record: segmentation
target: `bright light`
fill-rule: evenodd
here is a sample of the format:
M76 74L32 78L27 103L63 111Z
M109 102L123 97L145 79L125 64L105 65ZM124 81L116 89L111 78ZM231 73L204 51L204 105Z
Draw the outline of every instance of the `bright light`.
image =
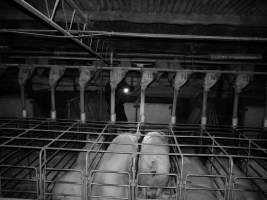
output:
M129 93L129 88L125 87L127 88L123 88L123 92L126 94Z

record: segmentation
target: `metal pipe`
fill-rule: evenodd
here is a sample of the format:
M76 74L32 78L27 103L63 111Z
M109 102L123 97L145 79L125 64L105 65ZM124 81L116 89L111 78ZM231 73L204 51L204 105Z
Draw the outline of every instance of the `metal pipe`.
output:
M71 37L73 36L73 35L54 22L49 18L31 5L25 1L23 0L13 0L17 3L23 7L35 16L37 17L48 24L49 25L60 32L65 36L69 36L71 40L77 44L85 50L98 58L104 62L104 63L109 64L109 61L106 60L101 56L84 43L79 40L79 39Z
M84 31L72 30L71 33L75 33L94 34L100 34L103 36L116 36L127 37L148 38L153 38L170 39L191 40L201 40L210 41L208 40L215 41L225 41L234 42L232 41L241 42L267 42L267 38L265 37L256 37L228 36L224 36L204 35L174 34L162 34L142 33L124 32L104 31L99 31L95 30L91 31L87 30ZM26 30L24 29L20 29L18 30L22 30L30 32L41 32L48 33L55 32L57 31L51 30L30 29ZM20 0L14 0L15 2L20 1L17 3L21 4Z
M162 57L156 58L117 58L119 57L111 59L111 62L116 61L121 61L142 62L155 62L160 61L172 63L176 63L178 62L181 64L192 64L192 63L196 64L225 65L247 65L251 64L256 65L267 65L267 63L265 62L253 61L255 62L249 61L237 61L217 60L206 60L196 59L192 60L192 58L179 58L175 57L167 59ZM60 60L72 60L89 61L93 61L98 60L97 58L70 56L34 56L14 55L16 56L11 55L13 56L8 56L9 58L16 59L26 58L35 59L46 59L53 60L51 59ZM197 67L199 66L194 66ZM210 66L205 66L208 67Z
M53 20L55 16L56 12L57 9L59 4L60 0L56 0L55 4L54 5L52 13L50 17L51 20Z
M117 58L121 57L125 58L136 57L143 57L141 58L148 57L152 58L156 57L160 58L164 57L165 59L168 58L179 58L184 60L189 58L192 62L192 59L196 60L197 59L201 59L222 60L228 60L226 59L232 60L230 59L237 60L260 60L263 58L261 54L209 54L204 54L192 55L169 53L119 53L119 52L115 54ZM34 51L26 50L28 51L15 50L11 50L13 51L8 51L4 53L11 54L31 54L29 55L36 54L50 54L59 56L62 55L79 55L79 56L83 55L87 55L87 53L86 52L70 51L52 51L54 52L48 51ZM5 32L2 28L2 31L0 28L0 32Z
M266 130L267 126L267 81L265 84L265 109L264 113L265 111L264 123L264 127Z
M51 95L51 119L54 120L56 119L56 115L55 100L55 86L51 86L51 91L50 89Z
M235 128L238 126L238 114L239 98L239 92L237 88L235 88L234 93L234 101L233 108L232 123L232 127Z
M113 124L116 120L115 104L115 96L116 88L112 87L111 88L111 97L110 102L111 100L110 105L110 113L111 121Z
M145 113L144 115L145 109L144 111L145 107L144 109L145 105L145 89L141 89L140 105L140 121L142 124L145 120Z
M240 74L241 72L250 75L267 75L267 72L261 71L251 71L223 70L216 70L196 69L176 69L156 68L151 68L131 67L100 67L85 65L74 65L70 66L62 65L57 65L39 64L35 64L31 65L27 64L17 64L1 63L1 66L14 67L19 67L28 66L44 68L59 67L61 67L73 69L79 69L83 67L94 70L98 69L105 70L109 71L115 69L129 70L134 71L150 71L155 72L159 71L166 72L181 72L200 73L211 73L230 74ZM188 65L188 67L192 67L192 65Z
M208 93L208 89L207 91L204 87L203 91L203 95L202 108L201 124L201 127L204 128L205 128L205 127L207 124L207 105Z
M27 118L27 112L25 104L25 86L24 85L20 85L21 97L21 104L22 114L22 118Z
M174 93L173 98L172 109L171 113L172 111L171 118L171 124L173 124L173 126L176 122L176 114L177 100L178 95L179 91L179 89L175 89L174 87Z
M85 89L86 88L82 87L80 89L80 113L81 117L80 115L81 121L83 123L85 123L86 118L85 109L85 104L84 106L85 102L84 100L85 98Z

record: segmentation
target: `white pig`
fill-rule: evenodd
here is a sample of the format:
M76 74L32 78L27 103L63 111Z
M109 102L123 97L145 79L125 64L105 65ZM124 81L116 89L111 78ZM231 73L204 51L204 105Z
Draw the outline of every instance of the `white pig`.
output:
M75 165L73 169L81 171L82 172L74 171L69 171L67 172L56 181L58 181L55 185L53 189L53 195L52 199L55 200L80 200L84 199L82 193L82 176L83 178L85 174L86 160L86 152L80 152L76 161ZM90 152L88 158L88 164L90 164L95 154ZM83 149L88 150L92 147L92 143L87 143ZM96 144L93 149L98 149L100 145ZM80 173L83 172L83 174Z
M142 195L151 198L159 198L162 190L160 187L166 187L168 183L168 173L170 173L170 161L168 153L170 151L167 140L163 133L159 132L148 132L143 139L141 147L139 159L138 164L138 173L152 173L150 174L140 174L138 184L142 186L160 186L157 188L150 188L142 187ZM161 172L163 174L157 174Z
M130 180L128 174L122 174L116 172L125 172L130 174L131 172L132 163L133 159L133 155L137 152L137 137L132 134L124 133L114 138L104 154L98 167L96 173L92 176L94 184L102 184L100 185L92 185L92 192L91 200L104 200L117 199L121 198L130 199L128 191L129 187L119 187L114 185L129 185ZM100 198L92 197L93 196L101 196ZM113 185L108 185L106 184L115 184ZM121 154L124 152L126 154Z

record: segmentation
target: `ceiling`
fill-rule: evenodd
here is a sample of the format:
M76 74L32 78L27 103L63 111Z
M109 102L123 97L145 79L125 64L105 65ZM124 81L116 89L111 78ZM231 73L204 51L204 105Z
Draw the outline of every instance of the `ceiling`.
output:
M0 11L0 62L2 67L6 64L17 64L62 65L67 66L90 65L99 55L103 55L109 65L112 59L114 66L124 60L131 60L130 66L135 66L139 63L147 64L148 67L169 68L181 68L214 69L267 71L267 1L263 0L64 0L60 0L52 21L56 25L60 26L63 31L59 31L48 22L42 19L18 3L24 0L7 0L1 2ZM48 0L47 8L44 0L27 0L26 2L41 13L47 16L53 12L53 6L57 0ZM73 21L72 28L66 33L71 35L63 36L73 15L73 6L77 11ZM200 90L202 77L195 76L194 79L196 84L189 84L195 89ZM260 87L261 94L264 89L264 78L254 83ZM76 38L91 48L89 51L77 42ZM11 80L17 72L10 71L12 75L3 85ZM81 23L86 24L86 29L82 30ZM155 87L159 89L161 83L157 83ZM167 91L163 83L164 87L160 92ZM231 91L232 86L229 86L227 91ZM74 74L70 72L68 77ZM192 90L192 94L196 93Z
M252 63L258 65L265 65L267 56L267 1L261 0L136 0L132 1L120 0L65 0L60 2L55 13L54 22L65 29L64 19L70 20L73 13L71 5L75 5L79 18L86 21L87 26L85 33L93 38L92 49L98 47L99 52L102 44L107 46L107 57L113 52L114 60L127 59L152 62L162 59L178 61L185 64L214 65L223 63L229 64ZM87 64L96 56L89 53L68 38L57 37L63 34L58 33L55 29L14 1L2 1L0 9L0 49L4 62L25 63L25 59L47 59L49 63L61 62L66 61L81 64ZM46 9L45 0L36 1L30 0L25 1L44 14L48 11L52 13L55 0L48 1L48 9ZM78 24L75 17L71 34L77 36ZM220 61L211 62L213 54L222 56ZM255 59L248 59L249 56L256 57ZM23 34L20 32L28 32Z

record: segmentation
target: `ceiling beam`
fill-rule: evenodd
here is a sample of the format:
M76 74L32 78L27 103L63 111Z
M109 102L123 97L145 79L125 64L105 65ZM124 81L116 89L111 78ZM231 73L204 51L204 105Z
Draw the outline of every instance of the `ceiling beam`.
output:
M204 73L202 74L210 73L231 74L236 75L242 73L242 74L253 75L260 75L267 76L267 72L265 71L248 71L247 69L243 70L238 69L230 70L210 69L205 69L201 68L197 69L192 69L192 67L198 67L198 65L193 65L195 66L189 65L184 67L190 67L190 69L184 69L178 68L180 69L168 68L159 68L139 67L121 67L115 66L117 67L109 66L105 66L85 65L65 65L67 64L62 65L58 65L40 64L29 64L1 63L0 68L10 67L14 67L18 68L23 67L44 68L58 67L62 67L70 69L79 69L84 67L90 69L95 70L99 69L100 70L109 71L115 69L120 69L130 71L141 71L162 72L181 72L200 73Z
M163 23L168 24L191 25L197 24L206 25L215 25L213 24L222 25L248 26L256 27L260 26L263 27L267 27L267 22L266 24L267 16L249 16L233 14L229 15L219 14L194 14L196 13L189 14L185 14L177 13L179 14L171 13L138 13L134 12L114 11L88 11L90 14L90 20L97 21L125 21L137 23Z
M109 38L113 36L117 37L121 37L146 38L152 38L167 39L188 40L214 41L218 41L239 42L267 42L267 37L247 36L234 36L214 35L210 35L188 34L168 34L148 33L144 33L126 32L104 31L96 31L80 30L82 31L76 30L69 30L68 33L71 34L75 34L79 33L93 35L91 36L97 35L95 36L99 35L99 37L109 37ZM49 33L54 34L55 30L33 29L0 29L0 33L17 33L21 34L40 33Z
M58 31L65 36L81 47L83 49L92 55L103 61L104 63L109 64L110 64L109 60L107 59L109 55L108 52L104 54L103 55L97 52L97 49L93 50L89 44L91 44L91 41L88 41L88 43L84 42L81 38L77 37L74 36L69 30L73 29L72 28L71 26L74 21L74 17L76 17L76 19L81 19L81 24L83 28L82 30L86 30L86 22L84 19L84 15L79 15L77 18L75 15L77 13L81 13L81 12L74 4L73 12L73 16L71 20L65 23L70 25L67 30L55 22L54 19L55 13L57 9L60 0L55 1L53 12L54 13L49 14L49 12L44 11L42 12L38 10L30 4L25 1L26 0L13 0L24 8L29 12L46 23L53 28ZM73 1L71 0L69 1L71 2ZM72 3L70 4L73 5Z

